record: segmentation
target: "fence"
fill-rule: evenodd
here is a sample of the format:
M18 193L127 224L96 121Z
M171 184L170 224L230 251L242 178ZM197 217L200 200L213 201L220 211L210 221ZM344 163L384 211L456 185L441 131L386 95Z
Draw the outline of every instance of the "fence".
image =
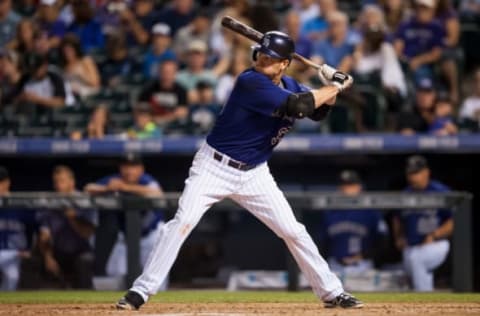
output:
M287 198L296 212L297 217L301 218L303 212L310 212L326 210L367 209L389 210L396 209L430 209L447 208L453 210L455 226L453 237L453 290L459 292L468 292L473 290L473 255L472 232L472 195L465 192L436 193L420 194L389 192L366 193L353 197L330 192L291 192L286 194ZM108 196L91 196L83 194L67 196L49 192L22 192L0 197L0 208L19 209L63 209L68 207L81 208L95 208L101 211L124 211L126 215L126 228L128 255L128 271L126 279L127 284L131 283L140 272L139 255L139 246L141 221L138 209L163 208L169 210L176 210L179 193L167 193L163 198L151 198ZM288 262L289 278L289 290L298 290L298 268L289 256ZM237 211L242 209L228 199L213 206L213 211Z

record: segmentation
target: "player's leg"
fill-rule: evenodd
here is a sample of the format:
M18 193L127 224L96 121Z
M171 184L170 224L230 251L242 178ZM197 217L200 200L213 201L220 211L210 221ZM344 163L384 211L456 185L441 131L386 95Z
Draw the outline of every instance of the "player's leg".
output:
M16 250L4 250L0 252L0 268L1 272L0 279L1 277L0 290L3 291L13 291L17 289L19 279L20 269L20 259Z
M362 303L352 297L348 297L344 291L341 282L337 277L329 268L327 263L322 257L312 239L302 224L297 221L290 206L271 175L267 165L266 164L249 171L250 177L246 176L241 190L231 197L248 210L285 241L287 246L318 297L325 302L332 302L337 299L342 299L342 307L361 307Z
M117 307L123 309L136 308L148 300L149 296L156 294L161 287L178 254L181 246L199 221L202 216L212 205L231 193L236 184L236 178L229 172L232 168L218 163L212 156L201 152L195 156L185 188L179 201L179 206L175 217L161 227L154 247L147 259L142 273L135 281L125 299L133 301L134 304L125 305L125 300L118 302Z
M446 239L429 244L420 246L411 247L410 251L406 255L405 262L411 276L413 286L416 291L433 291L433 273L434 269L441 265L445 260L449 250L449 243Z

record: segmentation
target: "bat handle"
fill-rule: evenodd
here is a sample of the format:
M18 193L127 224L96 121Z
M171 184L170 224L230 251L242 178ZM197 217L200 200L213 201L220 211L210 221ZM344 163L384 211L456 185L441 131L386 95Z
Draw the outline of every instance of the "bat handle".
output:
M299 61L306 65L307 65L318 70L320 70L323 66L324 65L320 65L312 61L311 60L304 57L303 56L296 53L294 53L292 57Z

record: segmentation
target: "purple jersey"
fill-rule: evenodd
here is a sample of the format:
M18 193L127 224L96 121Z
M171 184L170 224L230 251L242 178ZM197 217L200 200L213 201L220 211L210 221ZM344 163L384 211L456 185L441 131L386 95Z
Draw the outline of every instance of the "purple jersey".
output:
M443 47L443 40L445 36L444 28L436 20L429 23L420 23L414 17L400 25L398 30L395 35L395 39L401 39L404 43L404 48L403 53L406 57L410 58L430 52L434 48L439 48Z
M424 241L425 237L444 223L444 222L452 217L451 211L444 209L430 209L426 210L405 210L400 212L401 219L408 245L412 246L420 244ZM431 180L425 190L421 191L414 190L410 187L407 187L406 192L447 192L451 190L448 187L437 181Z
M282 138L292 127L295 119L288 117L280 117L274 113L286 102L289 94L308 91L309 89L287 76L282 77L283 88L274 84L268 77L250 68L245 71L238 77L230 96L207 139L207 143L218 151L244 163L254 165L267 161L271 155L274 148Z
M388 230L385 222L380 212L372 210L342 210L340 211L328 211L324 213L322 222L321 233L321 237L328 246L328 250L329 256L334 258L341 262L343 258L361 254L362 256L369 252L373 246L374 242L379 235L386 235Z

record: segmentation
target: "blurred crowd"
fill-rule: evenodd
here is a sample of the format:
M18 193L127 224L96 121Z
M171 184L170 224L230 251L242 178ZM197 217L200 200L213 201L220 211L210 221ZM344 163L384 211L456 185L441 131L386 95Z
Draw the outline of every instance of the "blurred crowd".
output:
M294 131L301 133L394 132L405 134L424 133L444 135L478 131L480 121L480 70L476 69L478 59L465 57L479 55L473 42L480 34L480 2L473 0L367 0L359 1L325 0L278 0L274 1L248 0L171 0L17 0L0 0L0 135L11 137L68 137L75 139L114 137L140 139L159 137L166 135L203 135L208 131L228 97L236 76L251 65L251 42L221 26L221 17L229 15L261 31L282 30L294 38L297 52L320 63L326 63L354 76L357 83L340 97L327 122L321 125L304 120L298 122ZM313 88L320 85L314 70L294 61L289 68L288 74Z

